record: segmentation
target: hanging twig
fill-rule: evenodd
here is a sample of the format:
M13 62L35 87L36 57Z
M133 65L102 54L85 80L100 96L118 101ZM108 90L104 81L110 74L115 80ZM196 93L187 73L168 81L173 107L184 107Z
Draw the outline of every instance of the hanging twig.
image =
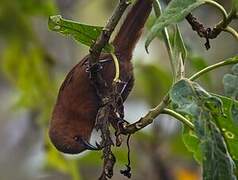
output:
M209 39L214 39L223 31L227 31L226 29L227 27L234 18L235 20L235 11L230 11L232 12L228 15L226 20L224 19L212 28L205 28L203 24L198 21L197 18L195 18L190 12L186 17L186 19L189 23L194 31L196 31L199 36L206 39L207 43L206 41L205 45L208 50L210 47Z
M113 14L104 28L101 34L95 43L90 49L89 64L89 69L90 77L92 84L95 88L97 94L101 101L101 106L98 111L96 119L96 123L95 126L96 130L100 130L102 133L102 142L101 146L103 147L103 155L104 163L103 170L100 180L105 180L113 176L113 168L116 161L115 157L111 150L111 146L113 146L113 142L111 138L109 127L110 123L109 122L109 117L110 113L114 110L116 102L117 88L118 83L113 81L112 86L112 91L110 91L106 82L102 77L100 70L99 58L102 50L109 41L111 35L123 14L130 3L130 0L120 0L120 1L116 8ZM115 79L119 79L118 65L116 61L114 55L113 58L115 63L116 71Z

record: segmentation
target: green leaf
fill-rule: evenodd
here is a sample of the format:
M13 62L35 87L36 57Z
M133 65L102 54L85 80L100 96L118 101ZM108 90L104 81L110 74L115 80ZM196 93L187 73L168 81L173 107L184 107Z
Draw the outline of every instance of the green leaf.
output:
M202 157L203 171L203 179L208 180L222 180L227 179L231 180L236 179L235 175L234 174L234 164L229 154L223 137L221 133L215 124L212 120L213 117L209 111L203 111L199 117L200 118L195 121L195 128L197 133L196 133L200 140L201 141L200 146L202 153L203 159Z
M232 70L232 74L226 74L223 79L224 88L225 92L226 95L234 99L237 99L238 97L238 64L236 64L232 67L231 72ZM234 103L236 102L234 100L233 103L231 103L230 109L231 113L230 117L237 125L238 123L238 104Z
M228 108L229 103L234 103L231 99L213 95L205 91L199 84L190 81L186 79L183 79L175 84L170 92L170 96L171 100L174 105L173 108L178 112L182 113L186 118L194 123L195 127L195 135L190 135L192 134L185 131L183 139L187 148L194 153L195 157L199 155L198 144L202 155L203 173L203 179L216 179L220 180L227 179L235 179L234 173L233 171L234 167L234 163L232 159L236 160L237 150L238 145L237 142L237 138L236 134L237 130L237 126L234 126L234 121L230 120L231 114L231 108Z
M237 120L238 122L237 116L238 108L238 101L233 100L230 98L225 97L220 95L214 94L213 95L217 97L222 101L223 105L224 116L221 116L217 117L217 120L220 126L220 130L221 130L225 139L228 144L229 150L233 160L238 160L238 127ZM236 107L236 109L233 108Z
M55 15L57 16L50 16L49 18L48 25L50 30L61 33L62 34L71 36L77 41L85 45L90 47L91 46L94 44L101 33L103 29L103 27L98 26L94 26L82 24L74 21L64 19L59 15ZM104 48L104 51L108 52L112 52L113 48L112 49L112 45L107 44Z
M238 103L233 103L232 105L231 112L231 116L233 120L234 120L237 125L238 123Z
M157 36L158 32L162 30L165 27L173 23L174 23L178 22L182 20L193 10L199 6L205 3L205 0L172 0L167 7L160 17L158 18L153 26L150 31L147 38L145 45L146 49L148 49L148 47L152 40Z
M172 103L173 101L174 109L177 111L187 116L187 118L192 116L195 114L198 116L200 112L198 106L196 102L195 95L192 84L193 83L186 79L183 79L176 83L170 91L170 96Z
M188 150L193 153L193 156L196 161L200 164L201 164L202 160L202 156L201 151L199 147L200 141L194 132L189 129L188 129L184 127L183 135L182 136L183 142Z

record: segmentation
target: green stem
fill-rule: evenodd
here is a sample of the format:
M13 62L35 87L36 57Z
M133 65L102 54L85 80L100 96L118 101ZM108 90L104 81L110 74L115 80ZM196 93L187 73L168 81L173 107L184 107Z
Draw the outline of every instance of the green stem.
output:
M112 58L115 66L115 75L113 81L115 82L119 82L120 72L119 62L115 54L113 53L111 53Z
M204 74L220 67L224 66L238 63L238 56L235 57L221 62L220 62L207 67L198 72L189 78L189 80L193 81L197 79Z
M166 47L168 52L170 64L171 66L173 78L173 82L175 82L176 77L174 76L176 76L176 72L175 67L173 61L173 55L172 48L170 42L169 36L167 28L165 28L162 32L162 33L164 37Z
M162 112L162 113L167 114L175 118L184 124L189 128L192 130L194 130L194 126L192 122L191 122L187 119L178 113L170 109L166 108L164 108Z
M167 28L164 28L162 32L164 39L165 44L168 52L171 68L172 68L173 82L175 82L176 76L176 71L173 61L173 56L172 47L171 45L169 36ZM162 10L160 4L158 0L154 0L153 4L156 17L159 17L161 14Z
M238 39L238 32L236 30L229 26L228 26L223 30L233 35L234 39L235 37L237 41Z

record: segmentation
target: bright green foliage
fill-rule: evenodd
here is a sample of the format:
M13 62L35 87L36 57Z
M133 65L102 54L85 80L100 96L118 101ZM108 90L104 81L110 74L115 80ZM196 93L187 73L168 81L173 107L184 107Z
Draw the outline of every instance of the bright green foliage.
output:
M90 47L91 46L95 43L98 37L102 31L103 29L103 27L87 25L76 22L69 20L64 19L59 15L55 15L57 16L50 16L48 23L49 27L50 30L55 31L61 33L65 35L69 35L79 42ZM110 52L112 51L112 46L108 44L107 44L104 49L105 51Z
M0 53L1 63L1 70L11 83L16 91L17 100L13 106L18 110L23 108L27 110L31 113L33 112L37 115L35 120L37 120L38 128L42 128L44 132L47 131L48 124L57 92L56 80L54 76L54 71L53 69L54 61L50 55L42 47L33 28L32 21L33 15L42 16L42 17L57 13L56 10L56 6L53 0L11 0L13 1L5 0L0 0L0 22L1 26L0 31L0 41L7 42ZM74 160L67 159L56 150L52 145L48 144L45 150L45 155L46 167L55 169L71 175L73 180L81 180L78 166ZM47 140L45 144L49 143Z
M238 102L226 97L213 94L213 95L217 97L222 101L223 107L223 111L224 115L216 117L216 120L219 124L220 131L222 132L223 136L225 139L229 148L229 150L233 160L237 161L238 159L238 130L237 119L236 119L233 117L232 108L234 106L238 107Z
M19 93L19 98L16 104L21 107L29 108L33 110L40 111L41 113L41 119L45 121L50 117L51 107L54 101L55 97L56 88L55 84L51 82L52 80L50 76L49 71L50 66L47 63L47 59L38 48L33 46L31 47L25 47L18 41L14 41L16 42L11 42L10 46L6 50L3 55L3 67L2 65L3 70L9 79L14 84L17 89Z
M223 111L224 106L222 100L216 96L212 96L197 84L186 79L183 79L176 83L170 92L170 96L175 110L185 115L188 119L194 123L195 127L195 132L194 136L185 131L184 139L185 143L190 150L195 153L195 157L199 160L201 156L199 151L195 149L199 147L202 155L201 161L203 166L203 178L208 180L213 179L223 180L224 179L235 179L233 170L234 168L234 164L230 155L227 146L227 142L229 138L224 133L224 137L222 131L220 121L224 120L228 124L230 119L220 119L226 116ZM197 135L198 139L196 139L195 133ZM235 135L230 132L233 135L233 139ZM193 143L192 140L195 140Z
M193 131L185 127L184 126L183 136L182 134L183 142L188 150L193 153L193 156L196 161L200 164L201 164L202 158L202 156L201 151L199 147L200 141L199 139Z
M231 180L236 179L236 178L234 174L234 164L227 150L227 148L224 140L219 130L215 124L212 120L213 116L212 115L209 111L202 111L201 114L195 122L194 122L196 130L196 133L200 140L200 147L203 155L202 159L203 171L203 179L206 180L222 180L227 179Z
M163 28L173 23L175 23L183 20L186 15L187 15L193 10L202 4L206 3L205 2L204 0L172 0L166 8L165 10L162 14L156 21L150 31L147 38L145 46L146 48L147 49L152 40L156 37L159 31L163 30Z

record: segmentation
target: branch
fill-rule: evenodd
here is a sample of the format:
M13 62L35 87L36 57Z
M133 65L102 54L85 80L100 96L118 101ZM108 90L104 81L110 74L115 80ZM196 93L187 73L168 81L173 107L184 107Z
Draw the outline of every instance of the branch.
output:
M126 125L124 126L122 131L120 132L123 134L132 134L136 132L150 124L151 124L158 115L161 114L164 109L165 108L167 107L170 101L169 100L169 95L167 94L163 99L159 105L152 109L143 117L142 117L136 122L132 124Z
M130 0L120 0L119 4L118 4L113 13L113 14L104 28L101 34L95 43L90 49L91 63L93 64L97 63L97 62L102 50L109 40L111 35L115 28L122 16L129 4L131 3Z
M227 18L223 18L223 20L216 25L215 26L214 28L205 28L203 24L198 21L197 18L195 18L190 12L186 17L186 18L189 23L192 27L193 30L196 31L199 36L203 38L206 38L207 41L205 45L208 50L210 47L209 39L213 39L217 37L222 31L225 31L226 27L230 24L232 20L236 18L236 13L233 9L227 16ZM226 15L223 16L226 17Z
M102 31L96 42L92 46L89 51L90 52L89 59L89 70L91 82L95 88L97 95L101 101L101 106L98 111L96 119L95 128L101 131L103 152L103 156L104 162L103 171L101 175L100 180L107 180L107 178L111 178L113 175L113 168L116 161L115 157L111 150L112 145L113 147L113 142L110 135L109 124L110 126L109 119L109 115L112 110L114 111L115 104L116 104L115 100L118 94L116 92L117 87L118 83L113 81L112 86L112 90L109 90L108 86L106 82L102 77L100 70L99 58L102 50L109 41L112 33L122 16L126 9L130 3L130 0L120 0L119 4L118 4L108 22ZM117 59L113 53L111 52L115 65L116 72L114 80L117 81L119 80L119 68Z
M166 108L169 104L170 103L169 96L167 93L159 105L152 109L143 117L134 123L129 125L125 125L122 131L122 134L132 134L138 131L143 128L152 123L157 116L162 113L170 114L170 115L174 116L174 117L192 128L193 128L191 123L185 122L185 119L180 117L178 117L177 113L176 115L167 109ZM238 57L236 58L234 58L220 62L216 64L210 66L193 75L193 76L189 78L192 81L196 80L198 78L202 75L219 67L238 63Z

